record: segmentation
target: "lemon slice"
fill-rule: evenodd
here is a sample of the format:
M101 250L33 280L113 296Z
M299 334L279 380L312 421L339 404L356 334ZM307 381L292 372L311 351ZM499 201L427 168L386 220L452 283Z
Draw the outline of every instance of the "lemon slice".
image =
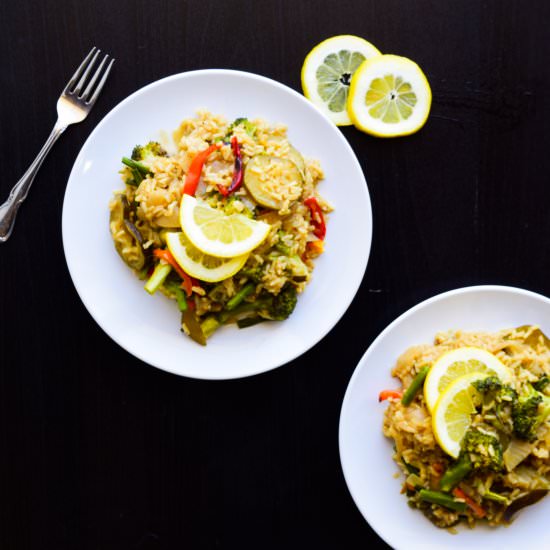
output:
M474 372L479 372L495 376L506 383L510 381L511 375L507 367L493 354L483 349L475 347L461 347L446 353L439 357L432 366L425 380L424 387L424 395L428 408L432 412L440 395L454 380L463 375Z
M170 232L166 234L166 241L168 248L172 255L185 272L191 276L205 282L217 282L228 278L232 276L240 270L246 262L249 255L248 253L234 258L219 258L207 255L203 253L193 246L183 232Z
M351 77L357 69L366 59L380 55L380 51L369 42L359 37L351 35L338 35L325 40L313 48L306 57L301 72L301 78L304 95L310 100L337 125L343 126L352 124L346 108Z
M248 253L264 241L270 230L270 225L264 222L252 220L241 214L235 214L227 215L222 211L213 208L189 195L185 194L182 199L180 209L180 223L183 231L191 243L203 253L220 258L234 258Z
M435 437L441 448L452 457L457 458L460 452L462 440L471 424L472 416L476 411L475 404L480 397L478 391L471 385L475 381L487 377L488 373L472 372L459 377L453 381L440 396L433 411L432 426Z
M428 81L419 66L408 58L392 55L382 55L366 60L356 71L352 78L349 92L348 111L351 120L358 129L379 137L391 137L407 135L416 132L425 124L430 111L432 94Z

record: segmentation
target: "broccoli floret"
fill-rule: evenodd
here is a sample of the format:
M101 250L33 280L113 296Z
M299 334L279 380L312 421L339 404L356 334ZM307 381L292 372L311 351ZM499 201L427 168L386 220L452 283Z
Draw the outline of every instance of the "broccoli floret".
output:
M489 469L496 472L500 471L503 466L503 453L501 444L497 437L486 433L476 429L469 429L466 433L461 444L461 454L468 455L473 465L474 469Z
M447 470L442 477L440 483L441 490L449 491L464 478L474 471L481 470L501 471L503 467L503 454L502 447L498 438L477 429L472 428L466 432L461 444L461 451L459 457Z
M246 277L252 281L256 283L260 282L263 276L263 269L261 266L257 266L253 268L243 268L237 275L237 277L241 276Z
M484 394L490 392L497 392L503 388L503 384L499 378L495 376L489 376L489 377L474 381L473 384L477 391Z
M136 187L149 175L153 175L148 166L141 162L146 161L159 156L167 156L166 152L158 142L150 142L143 146L139 145L135 146L131 154L131 158L123 157L121 162L127 166L122 172L125 183Z
M519 396L512 408L512 417L514 432L517 437L524 440L531 441L535 441L537 430L550 414L550 398L535 389L531 384L527 384L525 390Z
M283 320L289 317L296 305L297 301L297 293L295 287L288 285L283 288L283 290L273 298L272 305L268 311L271 318L275 320Z
M255 125L250 122L246 117L240 117L235 119L233 123L230 125L225 139L228 139L232 135L234 128L240 125L242 126L250 137L254 138L257 129Z
M132 152L131 158L135 161L139 161L148 160L153 157L162 157L167 156L167 152L163 148L158 142L150 141L145 146L137 145L135 146Z
M275 296L265 293L252 302L243 301L228 311L227 308L219 314L220 323L233 322L256 313L268 320L282 321L288 318L295 308L297 301L297 294L295 288L287 284L279 294Z
M484 396L486 401L494 400L497 403L512 403L516 401L517 397L517 392L510 386L502 383L502 382L497 376L488 376L490 377L474 381L472 384L476 389L479 392Z
M547 375L543 375L541 378L532 384L533 388L538 391L542 393L543 393L550 382L550 377Z
M472 384L483 397L483 410L485 411L494 407L495 411L495 415L494 420L488 420L489 423L493 424L496 428L511 435L512 428L509 420L513 405L517 400L517 392L510 386L503 383L498 377L491 376L486 378L475 381Z

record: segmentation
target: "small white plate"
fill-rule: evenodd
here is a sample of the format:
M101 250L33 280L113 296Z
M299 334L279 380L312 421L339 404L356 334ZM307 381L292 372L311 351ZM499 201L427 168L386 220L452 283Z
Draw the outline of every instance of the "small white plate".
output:
M478 550L525 548L541 550L550 548L550 530L547 525L550 512L550 497L521 511L510 526L493 528L479 526L474 529L460 528L456 536L436 527L419 511L409 507L405 496L400 493L403 478L393 476L399 470L392 458L392 441L384 437L382 431L383 416L387 404L377 402L379 390L399 387L390 373L399 355L412 345L432 342L436 332L452 329L491 331L528 324L538 324L546 334L550 334L550 300L540 295L516 288L497 286L478 286L455 290L438 295L417 305L392 322L375 340L361 359L349 383L342 406L339 431L340 458L347 485L358 508L373 529L394 549L419 550L463 549Z
M348 308L362 280L369 256L372 233L372 216L369 194L361 168L351 148L339 130L304 97L284 85L254 74L227 70L202 70L175 75L150 84L124 100L101 121L87 140L76 160L68 182L63 205L62 230L65 255L73 282L83 302L95 320L109 336L130 353L153 366L181 375L206 379L225 379L243 377L267 371L290 361L309 349L328 333ZM173 302L159 295L149 296L143 289L143 285L124 264L116 253L108 229L108 203L114 191L123 188L118 172L121 168L121 156L128 156L134 145L159 138L162 132L172 132L184 118L192 117L200 107L224 115L230 120L242 116L286 124L290 140L304 155L319 159L326 177L318 189L336 207L328 220L325 253L317 260L311 283L302 295L292 316L284 322L264 324L241 330L233 326L223 328L210 339L206 348L198 345L180 332L180 315Z

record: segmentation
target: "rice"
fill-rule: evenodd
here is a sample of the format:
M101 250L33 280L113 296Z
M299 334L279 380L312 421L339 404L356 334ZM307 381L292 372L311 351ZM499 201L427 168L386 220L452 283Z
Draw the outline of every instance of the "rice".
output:
M505 467L498 471L487 469L475 470L460 482L459 488L483 509L486 521L491 525L506 523L509 519L506 514L507 505L520 498L550 489L550 431L548 419L539 427L534 442L521 442L514 434L509 413L502 411L496 422L491 405L484 404L473 416L472 427L484 434L496 435L504 449ZM438 446L432 427L432 417L426 405L423 393L419 391L410 405L406 406L398 398L391 398L384 415L383 434L394 441L395 452L393 457L407 478L402 487L412 507L419 508L438 527L451 527L463 519L472 527L481 520L470 506L460 513L436 504L423 501L418 488L439 491L441 476L454 461ZM431 365L444 353L464 346L475 346L493 353L512 373L511 387L519 394L525 391L526 384L535 382L550 374L550 343L535 325L515 329L506 329L494 333L453 331L437 333L433 345L424 344L411 347L399 357L391 373L399 379L404 389L408 388L417 373L426 365ZM508 500L497 502L484 497L491 490L504 496ZM519 464L511 463L512 449L522 451ZM494 457L493 447L488 447L486 455ZM416 475L411 482L411 471Z
M135 185L130 167L122 168L121 175L126 187L111 202L111 234L121 257L142 278L146 276L135 257L141 252L164 247L163 231L181 231L179 224L179 208L184 183L193 159L215 142L220 145L208 157L203 167L196 193L197 198L227 214L242 214L270 224L268 238L250 254L242 272L216 285L202 283L195 288L194 298L198 320L213 311L217 311L251 279L242 273L261 268L254 293L246 298L249 303L266 294L275 296L290 286L300 294L310 280L314 266L313 259L323 252L323 246L309 247L308 243L319 241L315 234L318 221L312 217L312 210L303 203L306 198L314 197L323 213L328 214L333 207L318 194L317 185L324 177L319 161L302 156L288 140L286 126L259 119L250 120L238 119L230 124L226 118L203 109L198 111L195 117L183 120L173 134L173 144L167 146L171 154L153 156L139 161L150 171ZM245 183L228 198L218 192L220 186L227 188L231 185L235 169L235 154L227 135L238 141L245 173ZM254 176L264 192L277 201L277 209L267 208L255 200L246 185L247 169L250 177ZM121 194L126 198L128 215L126 220L119 217L113 221L113 212L120 208ZM141 246L134 244L128 233L128 220L141 234ZM249 162L260 157L264 163L259 166ZM174 294L165 288L163 293L174 299ZM300 263L300 275L295 275L298 259ZM144 261L145 268L151 265Z

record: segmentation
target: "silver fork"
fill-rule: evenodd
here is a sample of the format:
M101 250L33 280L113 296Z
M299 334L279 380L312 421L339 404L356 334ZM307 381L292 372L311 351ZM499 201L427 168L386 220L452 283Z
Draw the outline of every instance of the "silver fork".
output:
M0 206L0 242L6 242L13 229L17 212L20 206L26 198L33 181L45 157L59 137L69 125L80 122L85 119L96 101L103 87L114 62L113 57L107 65L109 56L105 55L91 78L87 81L91 71L98 58L100 52L97 48L93 47L64 88L57 102L57 110L58 118L51 133L35 159L25 173L12 189L6 202ZM96 86L97 79L101 77Z

